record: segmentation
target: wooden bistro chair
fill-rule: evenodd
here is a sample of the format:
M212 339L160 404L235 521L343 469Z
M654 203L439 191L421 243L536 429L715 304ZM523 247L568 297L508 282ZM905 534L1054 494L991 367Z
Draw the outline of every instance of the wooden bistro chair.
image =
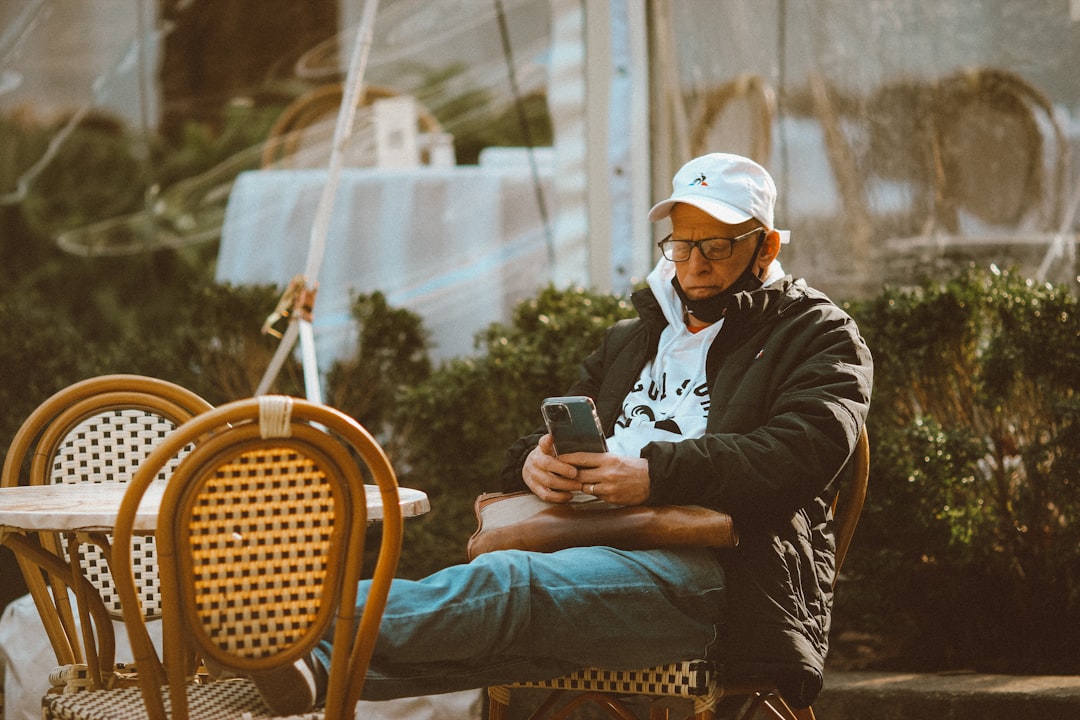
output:
M1025 78L1001 67L968 67L939 80L932 90L928 140L933 182L933 205L919 234L886 239L884 265L897 268L908 278L940 274L943 269L966 266L969 262L1030 265L1040 278L1051 272L1068 282L1075 275L1064 262L1057 269L1051 264L1077 237L1070 230L1069 204L1072 152L1065 123L1048 95Z
M116 579L139 672L139 687L46 696L42 717L90 720L220 718L257 720L271 716L248 675L284 668L311 650L332 628L333 648L325 708L303 718L351 719L358 700L401 547L402 520L395 474L383 450L365 429L344 413L303 399L268 395L229 403L191 420L159 446L136 473L119 512L115 538ZM149 639L138 603L131 543L136 509L161 468L188 442L195 446L176 468L164 492L156 528L162 591L164 647L160 658ZM371 588L357 631L352 622L362 567L367 513L365 475L376 484L383 506L382 537ZM200 660L221 667L230 678L204 682L196 670Z
M1010 71L992 67L974 67L956 73L938 82L933 126L932 147L937 182L934 220L945 233L963 234L962 216L966 215L976 224L985 224L991 228L1022 229L1030 232L1053 233L1058 230L1068 192L1069 162L1069 139L1051 99L1026 79Z
M116 374L82 380L58 392L41 404L19 428L4 460L0 486L128 482L147 455L182 423L213 406L191 391L167 381L138 375ZM110 687L124 676L114 672L115 644L112 621L122 619L121 606L109 567L110 539L107 533L73 533L61 538L56 532L9 536L4 543L13 550L60 666L53 674L54 684L70 689ZM159 617L160 601L156 572L142 572L137 594L147 619ZM133 549L134 557L153 570L154 538L140 538ZM69 588L76 598L81 621L77 624L69 599ZM159 476L166 477L171 469L171 463L160 469Z
M596 705L616 720L634 720L638 717L626 701L632 698L645 698L649 703L650 720L665 720L676 701L692 703L694 720L711 720L721 699L744 696L747 700L739 716L741 720L749 720L764 709L777 720L811 720L815 717L811 708L794 709L783 699L774 682L764 678L742 681L720 677L708 660L675 663L648 669L621 671L587 668L555 679L489 687L489 720L508 720L512 690L523 688L540 688L552 691L528 720L564 720L585 706ZM864 427L852 459L850 487L842 488L834 502L837 575L845 557L863 506L869 475L869 441ZM575 692L574 697L560 706L564 692Z

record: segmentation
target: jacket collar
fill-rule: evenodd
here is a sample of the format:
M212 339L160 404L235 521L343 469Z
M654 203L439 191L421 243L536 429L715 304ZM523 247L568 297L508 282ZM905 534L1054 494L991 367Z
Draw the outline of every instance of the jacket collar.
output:
M780 316L789 306L807 297L807 286L803 279L794 279L788 275L764 287L749 291L736 293L730 297L725 309L725 323L735 322L741 325L749 322L764 321ZM634 292L631 296L631 300L641 319L658 335L667 322L659 302L649 287Z

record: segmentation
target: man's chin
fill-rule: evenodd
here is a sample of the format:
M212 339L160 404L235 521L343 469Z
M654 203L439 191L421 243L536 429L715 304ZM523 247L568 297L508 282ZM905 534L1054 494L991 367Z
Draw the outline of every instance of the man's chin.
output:
M720 294L724 290L721 288L713 286L708 287L688 288L683 288L684 292L689 299L694 300L705 300Z

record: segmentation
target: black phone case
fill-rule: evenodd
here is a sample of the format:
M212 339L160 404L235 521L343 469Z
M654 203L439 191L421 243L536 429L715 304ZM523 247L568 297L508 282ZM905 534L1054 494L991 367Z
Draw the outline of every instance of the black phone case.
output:
M592 400L586 396L551 397L544 400L541 408L548 431L552 436L557 454L567 454L575 452L607 452L607 447L602 428Z

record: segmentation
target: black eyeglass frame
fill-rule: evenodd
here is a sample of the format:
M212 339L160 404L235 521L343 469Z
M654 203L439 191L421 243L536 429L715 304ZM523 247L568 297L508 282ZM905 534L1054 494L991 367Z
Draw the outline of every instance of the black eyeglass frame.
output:
M708 260L716 261L728 259L734 254L734 247L736 243L741 241L755 233L768 233L765 227L756 227L734 238L716 237L697 240L673 240L671 233L656 244L664 257L673 262L688 262L691 256L695 246L703 257ZM669 255L668 249L676 245L688 248L685 257L677 260ZM717 254L713 249L707 251L705 243L713 243L717 241L726 241L726 253Z

